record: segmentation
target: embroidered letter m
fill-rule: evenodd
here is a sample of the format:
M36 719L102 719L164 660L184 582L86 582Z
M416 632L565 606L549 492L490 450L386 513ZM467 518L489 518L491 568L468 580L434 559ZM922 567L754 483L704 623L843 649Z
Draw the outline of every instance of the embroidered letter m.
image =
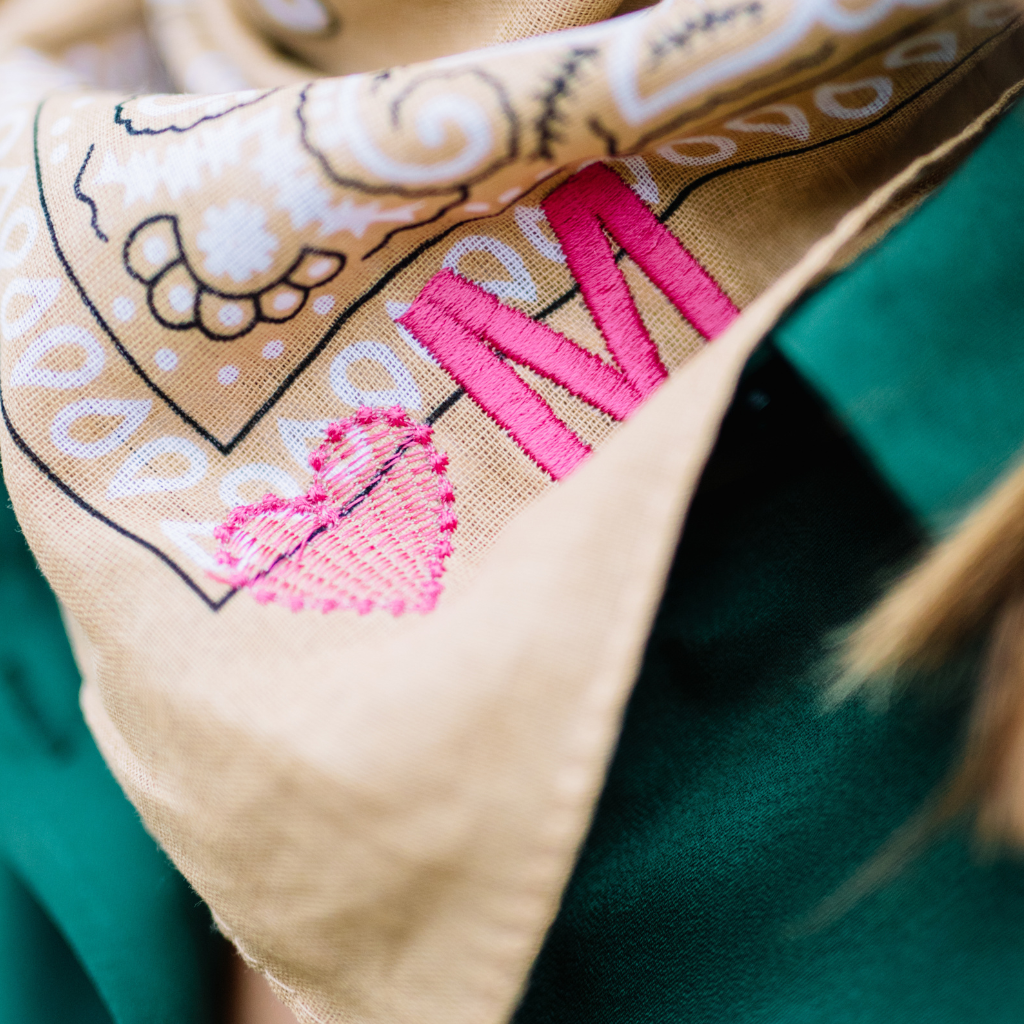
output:
M562 478L590 453L589 447L555 415L551 407L505 362L508 358L549 379L615 419L623 420L666 378L666 372L615 259L609 233L706 340L721 334L739 311L694 258L617 175L601 164L593 164L571 177L541 204L566 256L568 266L616 364L611 365L558 332L503 304L494 296L446 269L429 281L399 322L416 336L465 391L555 480Z

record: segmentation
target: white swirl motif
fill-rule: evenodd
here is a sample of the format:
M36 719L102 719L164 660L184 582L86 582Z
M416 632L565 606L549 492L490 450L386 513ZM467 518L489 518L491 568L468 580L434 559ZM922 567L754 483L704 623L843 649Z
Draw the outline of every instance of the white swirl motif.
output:
M336 108L342 138L353 155L365 168L381 179L407 185L431 185L466 177L492 153L495 140L489 116L484 109L467 96L455 92L439 95L426 100L416 112L414 122L417 139L427 148L438 149L448 141L450 127L458 128L465 140L465 145L456 155L436 163L416 163L399 161L380 151L358 117L360 76L350 76L339 81Z

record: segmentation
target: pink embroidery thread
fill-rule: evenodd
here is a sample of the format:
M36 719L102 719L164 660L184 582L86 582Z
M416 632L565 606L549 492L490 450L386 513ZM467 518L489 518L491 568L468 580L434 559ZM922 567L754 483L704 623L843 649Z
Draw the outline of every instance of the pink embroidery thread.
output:
M447 269L433 275L398 323L410 330L465 390L538 465L558 481L590 454L590 449L493 349L551 380L616 419L624 419L668 376L615 260L607 230L706 339L717 337L739 312L700 264L611 170L596 163L577 173L549 195L542 205L566 255L568 264L620 370L555 331L500 303L496 297Z
M328 611L350 607L363 614L380 607L397 616L407 611L430 612L441 594L445 560L452 554L451 536L456 527L453 489L444 472L448 459L431 444L431 427L414 423L400 408L381 410L363 407L353 417L328 425L325 441L308 457L315 478L306 495L288 501L268 493L258 504L237 507L214 534L220 545L218 561L228 571L211 576L236 588L249 587L258 603L282 602L294 611L307 607Z
M615 358L645 397L667 376L614 257L605 229L706 340L713 339L724 331L739 312L708 273L614 172L600 164L591 164L563 183L541 204L563 248L571 272L577 280L584 299Z
M487 343L511 358L563 386L616 419L623 419L640 403L641 395L621 372L547 326L535 322L518 310L502 305L496 297L445 269L433 277L399 321L427 346L469 395L489 413L544 470L557 480L566 475L591 451L554 413L544 400L521 379L511 366L497 358Z

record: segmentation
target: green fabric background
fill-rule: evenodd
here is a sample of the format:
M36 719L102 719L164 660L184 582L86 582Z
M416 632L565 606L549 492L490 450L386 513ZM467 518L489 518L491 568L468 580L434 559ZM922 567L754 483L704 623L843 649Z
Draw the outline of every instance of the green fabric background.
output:
M938 530L947 527L1005 470L1024 440L1024 106L1019 104L1008 113L968 161L934 197L881 243L798 308L776 331L777 344L852 429L861 445L914 512Z
M202 904L152 840L104 764L85 725L78 704L79 678L52 594L20 534L5 491L0 484L0 1023L7 1024L197 1024L216 1020L216 983L223 947Z

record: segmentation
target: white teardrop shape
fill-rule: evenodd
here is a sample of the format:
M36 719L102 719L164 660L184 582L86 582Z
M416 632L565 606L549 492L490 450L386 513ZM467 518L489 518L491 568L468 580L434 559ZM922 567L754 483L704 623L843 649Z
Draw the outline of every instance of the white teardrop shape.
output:
M29 120L29 111L22 108L16 108L0 116L0 159L5 158L11 150Z
M36 278L16 277L9 282L0 301L0 333L5 340L11 340L19 336L37 324L42 317L53 304L59 294L61 283L58 278ZM32 300L28 308L12 321L9 315L10 305L17 297L26 297Z
M746 116L726 122L725 127L735 131L772 133L806 142L810 135L810 126L806 116L801 108L790 104L777 104L761 108ZM777 114L788 118L784 123L771 120L764 120L764 115ZM751 118L760 118L752 121Z
M659 201L660 193L656 182L650 172L649 166L644 158L638 155L607 159L604 163L620 163L627 167L634 179L630 187L643 201L653 205Z
M284 445L297 464L306 472L310 472L308 460L310 449L307 443L309 439L314 438L323 441L329 420L297 420L279 417L277 421L278 430Z
M955 60L957 53L957 35L951 31L938 31L915 36L902 42L889 51L884 60L884 67L894 69L918 63L950 63Z
M719 163L733 156L737 150L737 143L729 137L708 135L675 139L656 148L657 154L667 161L684 166L701 166ZM678 147L684 145L703 145L715 147L715 152L703 154L691 154L679 151Z
M559 242L546 236L541 229L541 224L548 224L546 215L541 207L520 204L513 208L516 223L523 235L539 254L552 262L564 264L566 260L563 250Z
M51 439L60 451L79 459L95 459L111 453L128 439L146 419L152 406L151 400L115 400L88 398L70 404L60 411L54 419L50 428ZM105 435L95 440L84 442L72 437L69 431L73 423L87 416L120 417L120 421Z
M881 111L887 105L893 94L893 84L891 79L886 76L873 76L856 82L828 84L818 87L813 94L817 108L827 115L838 119L847 120L869 117ZM839 102L839 97L866 89L874 90L875 96L869 102L857 107L848 107Z
M163 520L160 524L161 531L184 554L198 566L210 572L223 572L223 567L218 564L214 555L202 547L195 538L200 537L212 538L214 531L219 524L215 522L194 522Z
M398 355L385 344L375 341L360 341L347 346L332 362L329 375L332 388L341 400L356 408L363 406L384 407L397 406L418 411L422 405L421 395L412 375ZM383 367L392 379L394 385L391 389L375 390L361 389L352 383L348 376L348 367L363 359L374 361Z
M10 386L36 386L63 389L70 389L84 386L96 378L102 370L105 362L105 352L101 345L91 333L76 325L66 324L52 328L35 339L26 349L13 368L10 378ZM42 358L53 350L67 345L76 346L85 351L85 359L81 367L75 370L57 371L39 365Z
M25 178L29 169L27 165L17 167L0 168L0 221L5 216L8 208Z
M492 280L477 282L482 289L501 298L516 298L531 302L537 300L537 290L532 278L521 256L507 244L489 236L472 235L459 240L448 252L441 266L459 273L459 261L470 252L482 252L491 255L501 263L511 276L511 280Z
M38 221L31 207L24 205L15 209L5 221L0 229L0 268L13 269L21 264L34 246L38 232ZM11 238L19 227L24 228L24 237L16 249L8 248Z
M118 499L147 493L183 490L192 487L205 477L208 463L207 456L196 444L181 437L165 436L148 442L130 454L110 482L107 492L108 499ZM159 456L168 454L180 455L188 461L190 467L183 473L175 477L143 476L138 475L149 462Z
M275 491L279 495L285 498L293 498L303 493L302 489L287 472L280 468L266 463L249 463L236 468L224 475L219 486L219 497L228 508L251 504L250 500L244 497L239 489L241 484L257 481L272 485L265 490Z

